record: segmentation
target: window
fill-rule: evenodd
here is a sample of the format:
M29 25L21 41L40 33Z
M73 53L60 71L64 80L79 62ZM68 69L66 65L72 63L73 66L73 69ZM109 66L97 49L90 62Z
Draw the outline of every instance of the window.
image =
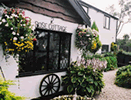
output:
M60 71L64 70L69 66L70 62L70 53L71 37L71 33L66 33L53 31L49 31L40 29L37 29L35 34L36 34L37 41L33 43L34 45L34 50L30 52L25 55L21 55L20 63L20 67L19 72L20 74L25 73L33 73L45 71L46 72L53 71Z
M102 49L101 53L109 52L109 45L102 45Z
M88 14L88 7L82 6L86 13Z
M108 16L104 16L104 28L109 29L110 29L110 18Z

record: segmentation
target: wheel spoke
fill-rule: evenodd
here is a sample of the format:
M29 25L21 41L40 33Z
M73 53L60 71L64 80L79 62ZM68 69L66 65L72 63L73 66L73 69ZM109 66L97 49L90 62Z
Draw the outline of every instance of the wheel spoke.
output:
M40 91L43 91L48 88L44 88L44 89Z
M55 78L52 83L54 83L57 78Z
M58 81L54 83L53 84L59 83L58 82Z
M50 84L50 79L48 75L48 80Z
M56 92L56 91L53 87L52 89Z
M46 84L50 84L45 80L44 80Z
M51 90L51 94L53 94L52 88Z
M48 91L47 89L45 93L44 94L45 96Z
M50 94L50 90L48 90L48 96Z
M52 74L51 81L52 83L53 77L53 76Z
M59 87L57 86L52 86L55 87Z
M42 85L42 87L47 87L47 85Z

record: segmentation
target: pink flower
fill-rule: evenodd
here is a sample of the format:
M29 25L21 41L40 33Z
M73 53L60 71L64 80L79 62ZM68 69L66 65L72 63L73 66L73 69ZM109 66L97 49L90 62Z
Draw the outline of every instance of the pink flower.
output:
M7 14L7 9L5 9L4 12L4 14Z
M29 17L25 17L26 21L26 25L29 21L31 19Z
M37 41L36 37L35 39L34 37L33 41Z
M16 10L12 9L12 13L16 12L14 11Z
M20 11L18 7L17 12L18 15Z
M25 16L25 11L22 11L23 16Z

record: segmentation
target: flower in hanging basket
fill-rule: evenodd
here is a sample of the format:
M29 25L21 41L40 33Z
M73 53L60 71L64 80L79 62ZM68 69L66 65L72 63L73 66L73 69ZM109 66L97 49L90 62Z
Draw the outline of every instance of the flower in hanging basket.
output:
M94 53L99 50L100 47L102 46L100 41L99 38L98 31L97 31L94 29L88 28L90 27L83 29L85 28L82 28L78 27L76 31L76 35L75 44L77 48L84 51L85 52L89 51L93 53Z
M9 9L4 9L4 11L1 19L0 20L0 26L1 30L0 39L0 43L1 43L3 48L4 54L11 54L11 55L13 54L14 56L18 54L23 54L30 51L31 50L33 50L33 41L32 41L34 37L34 35L30 32L32 32L31 19L28 17L23 17L25 16L25 12L23 10L11 8Z

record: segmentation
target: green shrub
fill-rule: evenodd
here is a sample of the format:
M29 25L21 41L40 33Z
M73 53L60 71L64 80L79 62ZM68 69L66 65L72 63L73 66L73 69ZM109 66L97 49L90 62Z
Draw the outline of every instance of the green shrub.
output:
M23 97L17 96L16 97L14 93L12 93L9 91L8 90L9 85L14 85L13 81L7 80L9 81L5 81L1 78L3 77L0 77L0 100L25 100L25 98Z
M125 66L120 69L116 72L116 75L115 84L119 86L127 88L131 88L131 65L127 65L129 66Z
M104 52L104 57L111 56L115 56L113 52L106 52L105 54Z
M117 68L117 60L116 56L106 56L105 58L107 62L107 68L103 71L106 71L113 70Z
M104 83L102 79L103 77L102 70L98 69L101 67L97 66L96 66L94 70L93 66L89 65L87 67L87 65L84 60L81 60L81 63L73 62L70 67L69 67L66 75L64 76L62 76L62 82L65 88L65 92L66 90L69 94L73 94L75 91L76 88L78 90L76 91L78 95L83 95L81 96L87 95L85 96L91 97L95 95L97 91L98 92L100 93L103 87L104 87ZM96 68L97 67L99 68Z

